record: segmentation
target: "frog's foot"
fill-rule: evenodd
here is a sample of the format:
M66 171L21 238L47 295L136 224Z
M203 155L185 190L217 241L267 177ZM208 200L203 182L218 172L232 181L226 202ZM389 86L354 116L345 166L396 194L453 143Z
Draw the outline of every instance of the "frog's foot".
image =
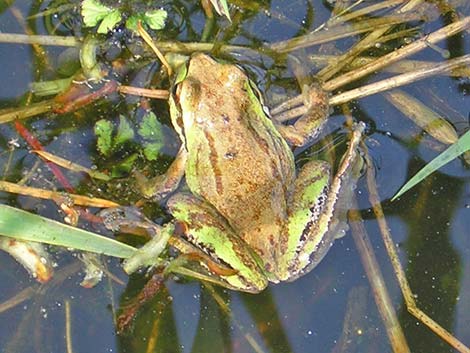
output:
M328 97L327 92L322 89L319 83L315 83L308 86L304 86L301 95L276 108L272 112L275 116L275 121L285 121L290 119L299 118L293 125L284 125L278 124L277 127L282 136L293 145L298 146L303 146L317 137L327 119L329 110Z
M109 230L113 232L122 232L141 236L154 237L160 227L160 226L145 217L139 209L135 207L116 207L102 210L98 216L102 217L104 226Z
M151 179L149 179L139 172L133 172L136 180L137 187L142 195L147 198L152 198L156 200L161 200L168 196L171 193L175 191L184 175L187 156L187 151L182 145L177 155L165 174L159 175Z

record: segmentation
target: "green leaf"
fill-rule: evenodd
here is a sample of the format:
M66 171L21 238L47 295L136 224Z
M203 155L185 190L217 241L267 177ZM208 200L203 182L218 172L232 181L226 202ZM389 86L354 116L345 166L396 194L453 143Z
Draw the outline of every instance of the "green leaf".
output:
M166 19L167 17L167 12L164 10L159 9L161 10L157 10L149 11L145 12L144 19L145 23L152 29L157 30L164 28Z
M137 33L138 32L137 25L139 20L144 21L144 20L140 14L136 14L131 16L126 20L126 28L133 31Z
M4 205L0 205L0 235L22 240L39 242L107 255L122 258L130 258L138 249L109 238L55 221L12 207Z
M119 163L114 165L111 170L111 176L114 178L118 178L122 177L126 175L131 171L138 156L136 153L134 153Z
M160 150L164 145L163 125L160 123L153 112L148 112L143 118L138 131L139 135L145 140L144 153L145 157L149 160L153 160L157 159Z
M113 29L121 20L122 16L119 10L115 9L117 10L114 10L105 17L102 21L100 25L97 30L97 33L105 34L109 31Z
M155 143L149 143L145 144L143 152L147 160L152 161L156 160L158 157L160 151L163 146L163 143L157 142L153 142Z
M134 131L125 116L121 115L120 114L119 120L119 124L117 133L114 139L114 145L116 146L130 140L134 138Z
M463 135L461 136L457 142L453 144L446 150L430 162L415 175L399 190L395 196L393 196L392 201L404 194L407 191L416 185L432 173L437 170L441 167L459 156L470 149L470 131L468 131Z
M148 140L154 140L158 139L161 135L162 128L162 124L158 120L153 112L149 112L144 115L138 131L139 135Z
M167 16L167 12L164 10L155 10L153 11L148 11L144 14L135 14L129 17L126 22L126 27L134 32L138 32L137 25L139 20L146 25L152 29L157 30L164 28L165 23Z
M100 21L101 23L97 30L98 33L106 33L112 29L121 21L122 17L121 12L117 9L113 9L102 4L96 0L83 0L82 5L82 10L81 12L85 26L90 27L96 26Z
M103 5L99 2L95 0L83 0L82 4L82 8L81 12L85 26L90 27L96 26L100 21L104 19L107 15L113 11L112 9L108 7Z
M112 136L113 126L111 122L102 118L101 120L97 121L94 127L94 131L97 137L97 146L101 154L108 157L112 149Z

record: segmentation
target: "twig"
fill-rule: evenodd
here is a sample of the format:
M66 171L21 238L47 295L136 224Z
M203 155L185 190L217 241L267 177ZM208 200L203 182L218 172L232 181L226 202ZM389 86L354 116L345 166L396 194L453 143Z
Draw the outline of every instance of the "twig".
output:
M0 181L0 190L2 191L34 197L45 199L55 200L56 201L70 199L72 200L73 204L81 206L96 207L104 208L111 207L117 207L120 205L110 200L96 198L92 198L80 195L74 194L70 194L48 190L40 189L16 184L4 181Z
M271 44L267 48L279 53L284 53L318 44L320 44L364 33L380 27L392 25L420 19L421 14L417 13L410 13L403 15L386 17L364 21L353 26L353 28L350 26L335 27L327 31L313 32L303 36L296 37L292 39Z
M373 248L366 231L358 209L357 200L354 198L352 208L349 212L352 221L351 224L353 238L360 255L361 260L370 284L375 301L382 319L394 353L409 353L410 351L397 317L391 300L386 288L385 282L375 255Z
M70 300L65 300L65 331L66 351L68 353L73 353L72 336L71 321L71 317Z
M168 90L150 89L143 88L130 86L121 85L118 87L118 91L123 94L128 94L133 95L150 98L158 99L167 100L169 96L169 94Z
M172 75L172 69L165 57L162 53L146 30L145 30L140 21L138 21L138 26L137 24L138 31L142 38L153 51L166 69L169 77L173 76Z
M449 60L442 63L437 63L433 66L424 68L413 72L409 72L367 85L339 94L330 99L330 105L337 105L341 104L360 98L398 87L432 76L445 73L470 62L470 54Z
M60 46L75 47L81 45L81 41L75 37L69 36L36 35L16 34L12 33L0 33L0 43L8 43L31 44L36 44L48 46Z
M445 62L426 66L418 70L402 74L351 90L336 95L330 98L329 103L332 106L343 104L353 100L361 98L395 88L426 78L436 75L446 73L464 65L470 63L470 54L464 56L449 60ZM303 96L299 95L284 102L271 110L271 114L275 115L291 106L296 106L303 103ZM277 121L289 120L289 117L295 113L297 117L307 113L307 107L301 106L289 114L283 115L283 118Z
M466 346L449 332L420 309L418 308L403 269L401 265L388 227L380 202L380 198L377 190L372 162L366 153L366 163L369 167L367 169L367 183L369 194L369 199L378 223L385 246L391 262L401 290L403 295L408 312L427 326L442 339L452 346L452 347L460 352L470 353L470 349Z
M376 4L364 7L360 9L350 13L346 14L341 14L327 21L326 25L329 28L355 19L386 8L393 7L400 4L407 2L407 0L389 0L387 1L382 1ZM350 10L348 8L346 11Z
M430 43L436 43L470 27L470 17L466 17L466 18L442 28L425 37L414 42L404 47L398 49L386 55L381 57L375 61L364 66L354 71L349 72L325 83L323 88L328 91L332 91L374 72L375 72L388 65L428 47Z

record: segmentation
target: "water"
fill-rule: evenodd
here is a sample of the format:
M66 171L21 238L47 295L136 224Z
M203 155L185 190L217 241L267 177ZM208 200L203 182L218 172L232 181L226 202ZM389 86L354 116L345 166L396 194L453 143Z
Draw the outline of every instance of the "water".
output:
M63 352L66 348L66 305L70 305L70 321L71 343L75 352L161 352L372 352L392 350L379 315L352 236L349 231L346 236L338 240L320 265L307 275L291 283L272 285L261 294L252 295L201 286L198 282L169 279L155 298L140 311L130 330L120 335L116 334L115 316L129 305L147 280L144 275L126 276L115 259L106 259L107 268L125 282L124 286L106 278L92 290L78 286L83 276L74 256L57 250L51 250L58 265L53 282L40 287L8 254L0 253L1 304L26 288L33 289L24 301L0 311L0 352ZM468 237L470 204L469 173L461 159L453 161L395 202L388 201L404 182L444 148L418 128L378 94L358 100L351 106L354 119L368 123L367 144L374 165L376 178L387 221L402 263L420 308L464 342L470 345L470 331L467 316L470 306L470 244ZM97 153L93 126L97 119L106 118L117 123L119 114L132 114L140 99L113 95L108 100L63 116L44 114L24 121L49 151L84 165L96 165L101 169L111 168L114 162L135 152L136 145L126 145L108 160ZM294 37L315 28L329 18L331 11L323 2L268 2L257 12L246 11L233 17L233 27L219 18L215 38L256 48L262 43L272 43ZM50 65L45 65L30 45L0 43L0 108L19 107L27 100L30 81L60 78L60 70L71 68L63 62L75 55L60 47L44 47ZM452 348L406 312L401 294L382 243L377 223L370 208L365 178L361 178L358 188L359 205L393 304L412 352L453 352ZM439 111L463 134L468 124L468 82L463 78L437 76L406 86L403 90ZM272 101L295 89L295 83L282 58L275 63L270 57L244 53L235 57ZM0 125L0 165L4 166L3 179L16 182L35 165L36 160L10 123ZM188 11L177 12L169 5L171 31L165 34L167 40L199 41L204 24L204 18L197 4L183 4ZM67 173L74 186L82 193L101 191L100 196L132 201L138 199L126 178L107 186L96 182L91 183L82 175ZM16 206L55 219L60 219L54 203L0 192L0 202ZM24 17L38 11L30 2L18 2L0 8L0 33L25 33L12 11L17 9ZM455 56L466 54L468 37L460 34L438 44ZM324 133L338 137L344 120L343 112L336 108ZM33 186L51 189L51 176L43 164L34 173ZM423 36L448 23L449 19L443 14L440 19L423 24L415 38ZM168 162L177 151L176 136L167 128L165 155L161 161ZM124 79L131 82L146 82L157 69L151 65ZM429 47L411 58L439 62L446 61L439 52ZM74 21L58 27L60 35L82 34ZM49 34L45 21L41 18L27 22L38 34ZM360 80L354 87L381 79L391 74L379 72ZM338 48L343 51L357 41L356 37L335 42ZM163 122L168 124L165 104L153 104ZM155 221L169 219L156 205L150 213ZM346 346L340 341L348 312L350 316ZM366 54L377 55L390 44L383 44L380 49L369 50ZM318 53L319 45L305 50L305 54ZM462 17L469 13L465 6L458 8ZM8 152L17 141L20 147ZM310 149L299 156L313 154ZM335 52L323 46L322 51ZM136 114L134 122L142 118ZM228 314L223 303L228 303Z

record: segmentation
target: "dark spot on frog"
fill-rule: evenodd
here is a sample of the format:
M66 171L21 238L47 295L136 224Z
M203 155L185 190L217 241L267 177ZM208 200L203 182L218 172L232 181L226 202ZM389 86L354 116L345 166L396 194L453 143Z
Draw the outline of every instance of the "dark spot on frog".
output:
M188 231L188 227L186 223L182 221L176 221L175 224L174 235L176 236L183 237L187 232Z
M229 116L224 113L221 116L222 119L225 124L229 124L230 120Z
M237 156L237 152L236 152L229 151L224 154L225 159L233 160Z
M274 247L276 245L274 239L274 237L271 233L268 237L269 244Z

